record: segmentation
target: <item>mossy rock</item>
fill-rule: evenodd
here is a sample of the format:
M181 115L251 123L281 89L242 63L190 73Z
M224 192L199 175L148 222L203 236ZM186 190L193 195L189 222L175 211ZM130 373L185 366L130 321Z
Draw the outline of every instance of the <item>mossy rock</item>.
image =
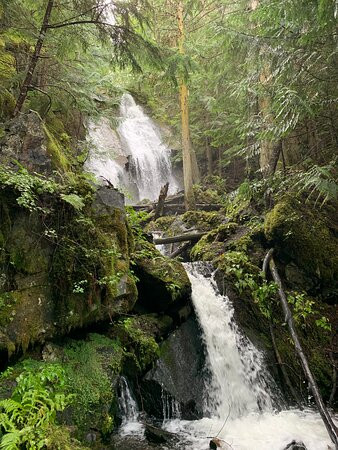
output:
M129 312L133 307L137 298L135 279L130 270L130 262L129 258L131 237L126 225L125 212L118 208L110 208L110 214L96 215L91 206L92 197L88 185L87 190L82 186L81 195L85 198L89 195L87 205L81 215L67 203L62 203L59 196L51 193L45 198L43 193L38 200L39 205L48 204L49 215L39 210L30 213L16 203L16 198L19 194L10 187L1 192L0 201L1 222L0 227L0 350L7 350L10 355L16 349L26 350L30 344L42 343L47 339L67 334L72 329L78 329L90 324L108 320L117 315Z
M12 78L13 78L16 73L15 63L15 59L12 54L0 48L0 81L2 85L8 87Z
M176 310L185 304L189 302L191 290L190 282L186 272L182 264L176 260L171 259L164 256L150 243L144 243L143 251L136 253L134 258L136 275L139 279L137 285L139 293L139 298L136 306L145 307L147 312L165 312L172 309Z
M190 228L193 227L200 231L210 231L219 226L225 222L225 216L221 213L217 212L197 211L188 211L182 216L182 220L186 226Z
M337 289L338 271L338 241L329 227L321 214L303 202L294 198L286 197L275 206L273 210L266 215L265 224L265 233L267 238L275 248L279 257L286 262L294 261L303 272L319 283L319 289L333 293Z
M14 96L6 89L1 89L0 87L0 121L4 121L9 118L12 114L14 110L16 102ZM0 137L1 139L1 134Z
M52 360L61 363L65 370L68 391L76 396L72 404L63 416L67 425L77 425L77 437L83 439L90 430L98 430L103 436L112 433L114 426L114 418L117 408L117 400L115 394L115 384L122 367L123 351L119 342L98 334L91 334L84 340L79 341L71 340L61 347L51 344L45 348L43 353L45 361Z
M141 315L120 320L112 329L112 335L117 337L123 347L126 349L128 358L123 370L132 377L135 377L135 371L141 372L150 367L159 355L159 346L155 339L158 335L158 327L156 318L151 315Z
M223 224L214 229L201 238L194 246L192 249L191 254L192 259L195 260L212 261L218 257L224 252L226 247L225 242L233 233L237 230L238 226L236 223L231 222L229 223Z

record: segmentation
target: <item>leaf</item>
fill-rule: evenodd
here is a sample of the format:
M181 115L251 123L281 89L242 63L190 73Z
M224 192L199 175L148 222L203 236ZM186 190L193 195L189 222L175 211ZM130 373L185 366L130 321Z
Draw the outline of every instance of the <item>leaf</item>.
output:
M74 209L78 211L82 210L85 205L83 198L76 194L61 194L61 196L62 200L74 207Z

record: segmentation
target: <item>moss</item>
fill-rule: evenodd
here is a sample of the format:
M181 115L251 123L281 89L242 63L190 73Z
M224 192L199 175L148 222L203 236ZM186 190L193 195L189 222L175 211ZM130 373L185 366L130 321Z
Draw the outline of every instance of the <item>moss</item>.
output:
M225 218L223 214L218 212L196 211L188 211L182 216L182 220L188 227L192 227L196 228L201 231L209 231L217 227L223 223Z
M287 261L293 260L305 273L315 279L319 279L323 287L332 288L335 286L338 278L338 241L328 227L325 221L318 211L313 210L302 202L294 198L286 197L275 206L273 210L266 215L265 224L265 232L266 236L277 250L280 256Z
M12 54L0 48L0 82L1 82L3 86L8 87L12 78L13 78L16 73L15 64L15 60Z
M4 121L9 118L12 114L14 110L16 102L14 97L7 89L3 89L3 91L0 87L0 121ZM1 134L0 137L1 139Z
M213 204L220 204L221 202L221 197L218 192L209 186L208 187L201 185L195 185L194 184L193 189L195 196L196 203Z
M66 156L65 151L61 144L60 144L56 138L48 129L44 124L43 126L43 130L46 136L47 140L47 151L50 156L55 167L63 172L69 172L71 164L68 157Z
M123 350L119 342L97 334L90 334L86 341L70 341L62 350L62 363L66 372L68 391L76 396L69 412L71 416L71 423L74 423L78 428L78 436L82 438L84 433L90 429L95 429L99 431L104 435L112 432L114 425L114 415L116 407L116 402L113 379L120 373L122 367L123 355Z
M135 365L137 370L142 371L149 367L159 356L159 347L155 339L156 329L156 320L154 317L147 315L136 317L130 317L122 320L114 328L114 332L118 337L122 344L127 350L129 353L129 358L131 358Z
M229 222L231 223L223 224L214 229L201 238L198 242L193 248L191 252L191 257L195 260L212 261L224 252L225 248L224 241L237 229L238 225L235 223Z
M146 230L149 232L155 231L159 231L168 232L173 224L177 218L176 216L163 216L154 221L152 221L147 225Z

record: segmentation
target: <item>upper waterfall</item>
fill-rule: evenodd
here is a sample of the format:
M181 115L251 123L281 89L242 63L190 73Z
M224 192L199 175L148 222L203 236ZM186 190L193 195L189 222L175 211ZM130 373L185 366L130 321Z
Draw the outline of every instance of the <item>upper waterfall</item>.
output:
M136 202L143 199L156 200L163 185L169 181L169 193L174 193L178 191L179 185L172 172L170 157L170 149L164 144L159 127L145 113L142 108L138 105L130 94L124 94L121 99L119 125L116 133L112 128L107 118L102 117L96 122L90 120L87 127L88 140L90 148L85 168L96 176L98 182L102 183L105 178L126 194L127 202Z
M144 199L148 199L153 200L157 199L161 188L165 183L169 182L169 192L173 193L177 191L179 187L177 182L173 176L170 158L170 150L163 142L159 128L155 124L144 112L142 108L138 105L130 94L124 94L121 100L120 112L121 114L121 121L118 131L125 154L129 156L129 169L130 175L137 185L139 200Z

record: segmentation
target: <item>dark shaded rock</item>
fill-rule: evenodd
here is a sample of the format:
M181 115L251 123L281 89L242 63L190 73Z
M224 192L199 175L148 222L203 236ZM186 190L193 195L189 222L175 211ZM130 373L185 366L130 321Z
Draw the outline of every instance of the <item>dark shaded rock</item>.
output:
M121 192L114 188L110 186L100 186L96 192L96 196L93 203L93 209L96 215L100 216L108 214L114 214L115 210L118 209L124 211L125 207L124 196Z
M305 444L302 442L296 442L295 440L286 446L284 450L307 450Z
M41 120L37 113L31 112L27 114L23 114L8 122L6 129L6 133L4 137L0 142L0 163L12 167L16 167L16 160L29 170L43 174L48 175L52 173L52 159L48 153L47 149L48 145L46 136L42 128Z
M129 436L124 436L114 435L111 439L111 444L108 448L114 450L151 450L158 449L162 448L158 445L153 445L142 439L137 437Z
M222 445L222 444L221 440L217 438L212 438L214 439L210 440L209 444L209 448L213 450L217 450L218 447L219 449Z
M150 424L146 423L145 426L145 435L147 440L152 443L159 444L166 444L173 441L177 440L177 436L174 434Z
M152 253L152 257L136 257L135 275L140 279L137 284L139 296L136 306L137 311L155 312L156 313L163 312L167 314L169 310L174 313L186 305L190 304L191 286L189 279L183 266L180 262L165 257L149 243L143 249Z
M140 386L145 411L151 415L163 419L163 400L167 401L167 410L169 409L169 415L173 415L172 406L172 400L174 399L180 403L182 419L196 419L202 417L203 409L203 400L201 394L204 389L203 371L204 363L204 351L200 337L200 331L196 319L191 317L174 332L169 337L162 345L160 351L161 356L157 362L155 368L148 372Z

